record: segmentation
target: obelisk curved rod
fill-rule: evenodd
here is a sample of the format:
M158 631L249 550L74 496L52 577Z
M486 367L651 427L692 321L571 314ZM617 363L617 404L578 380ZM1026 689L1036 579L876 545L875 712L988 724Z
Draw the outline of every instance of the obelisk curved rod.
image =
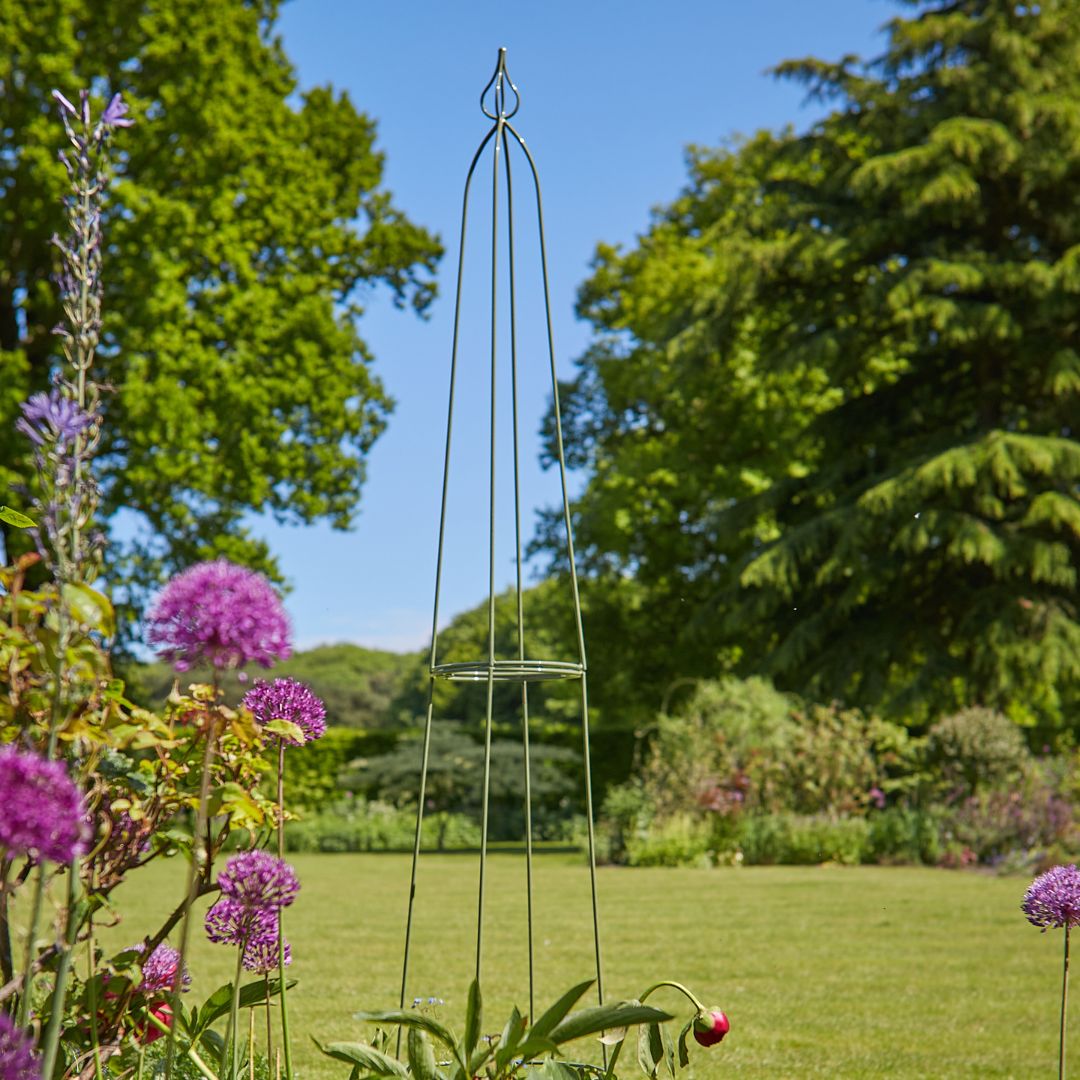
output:
M436 679L487 683L476 945L476 979L480 981L482 966L494 693L494 682L520 682L521 694L526 840L526 873L530 1015L535 1016L535 970L533 905L533 862L528 695L529 682L553 679L579 680L582 722L582 743L595 963L599 1001L604 1001L597 891L589 731L586 657L574 550L556 367L542 199L537 166L524 140L509 121L517 113L522 98L506 71L506 50L500 48L496 70L480 95L481 110L494 122L474 154L467 173L463 195L450 372L450 382L437 555L429 670L429 691L424 729L417 816L410 882L400 1000L401 1007L405 1006L417 879L431 744ZM462 307L462 294L470 196L477 167L489 145L493 153L491 192L491 241L489 545L488 646L486 660L438 663L438 624L444 557ZM559 469L568 566L577 640L577 662L526 658L522 559L518 358L512 148L519 147L529 167L535 199L548 355L552 390L556 456ZM500 171L505 178L510 364L511 381L516 583L517 658L497 659L495 646L496 388L498 371L499 193ZM507 112L508 93L513 95L514 106ZM490 91L493 109L486 105Z

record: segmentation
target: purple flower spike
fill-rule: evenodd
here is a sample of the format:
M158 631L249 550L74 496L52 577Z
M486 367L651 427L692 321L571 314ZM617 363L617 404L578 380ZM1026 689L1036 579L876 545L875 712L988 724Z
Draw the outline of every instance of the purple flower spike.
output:
M263 974L278 970L279 963L278 937L275 930L273 937L265 940L252 940L244 949L242 960L243 967L252 973ZM284 943L284 963L287 967L292 961L291 947L287 939Z
M292 868L282 860L266 852L256 850L242 853L229 859L224 870L217 877L223 896L252 909L276 910L291 905L299 890L299 883Z
M141 962L142 980L138 988L142 994L153 995L171 990L174 984L178 967L180 963L180 952L163 943L158 945L148 958ZM181 979L181 989L186 992L191 984L191 976L185 965ZM145 952L145 945L139 943L131 948L141 953Z
M1080 872L1075 864L1057 866L1036 878L1025 893L1022 908L1029 922L1045 931L1050 928L1069 927L1080 925Z
M58 102L62 109L73 117L78 115L76 108L60 91L53 89L52 94L53 98Z
M260 679L245 695L241 704L253 713L256 722L263 726L276 719L286 720L297 725L303 733L302 740L282 736L284 742L289 745L301 745L321 737L326 730L325 705L306 685L294 679L286 677L275 679L272 684Z
M10 745L0 749L0 836L0 848L7 859L26 854L35 860L47 859L59 863L66 863L85 852L90 832L82 795L69 777L62 762L46 760L35 753L22 751Z
M94 416L79 407L77 403L54 389L51 393L38 392L20 406L24 416L16 421L16 428L41 447L48 441L55 441L60 447L71 441L94 421Z
M158 647L160 654L182 672L202 661L219 668L235 668L254 661L266 668L290 655L289 624L279 599L267 580L262 575L222 559L195 565L172 580L160 594L149 615L148 642Z
M30 1033L18 1028L13 1020L5 1013L0 1012L0 1079L5 1080L41 1080L41 1064Z
M113 95L101 118L101 123L107 127L129 127L133 125L134 121L125 117L128 110L127 104L123 101L120 92Z

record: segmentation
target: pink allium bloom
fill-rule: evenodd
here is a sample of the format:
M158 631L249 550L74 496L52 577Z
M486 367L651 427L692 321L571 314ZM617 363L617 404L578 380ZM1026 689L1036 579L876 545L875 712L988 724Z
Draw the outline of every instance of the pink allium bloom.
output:
M22 751L12 744L0 749L0 850L8 859L26 854L36 860L46 859L64 864L85 852L90 833L82 794L71 780L63 763L46 759L32 751Z
M157 647L160 654L182 673L202 661L218 668L237 668L254 661L267 668L290 655L289 624L277 594L262 575L222 559L193 566L170 581L158 597L148 617L148 642Z
M41 1064L39 1056L35 1050L33 1038L30 1033L17 1027L13 1019L5 1013L0 1012L0 1079L5 1080L41 1080Z
M326 730L325 711L324 703L304 684L294 679L286 677L275 679L271 684L261 679L246 693L242 701L243 706L252 712L257 722L263 726L276 719L286 720L297 725L303 733L303 739L283 738L287 745L301 745L321 737Z
M218 876L222 896L238 902L246 907L274 910L290 905L294 900L299 890L299 883L291 866L282 860L264 851L255 850L240 853L227 861L225 868Z
M141 993L151 995L172 990L180 961L179 951L161 942L155 949L141 964L142 980L138 988ZM190 988L191 976L185 965L181 981L181 988L184 992ZM141 943L131 947L142 954L145 950L145 946Z
M724 1012L718 1009L714 1009L698 1014L694 1021L693 1034L696 1041L704 1047L709 1047L718 1043L727 1035L730 1029L730 1023Z
M278 937L276 931L272 938L261 938L251 940L244 949L242 963L244 969L256 974L265 974L277 970L279 965ZM290 943L286 940L284 944L284 962L286 966L290 965L292 960Z
M1044 931L1049 928L1070 927L1080 925L1080 871L1075 864L1055 866L1035 879L1026 891L1022 905L1022 909L1030 922Z

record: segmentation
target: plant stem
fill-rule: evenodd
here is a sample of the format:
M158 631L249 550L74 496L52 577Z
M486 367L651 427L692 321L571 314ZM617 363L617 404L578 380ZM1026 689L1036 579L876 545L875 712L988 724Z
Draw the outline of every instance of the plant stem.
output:
M79 925L76 909L77 894L79 883L79 859L75 858L69 866L69 875L65 935L56 975L48 1026L43 1040L42 1057L42 1077L51 1077L56 1062L63 1019L68 979L78 933Z
M1063 966L1062 991L1059 1044L1059 1080L1065 1080L1066 1041L1067 1001L1069 961L1069 941L1070 925L1065 923Z
M225 1046L226 1058L230 1062L228 1075L235 1080L239 1073L239 1012L240 982L242 975L242 963L244 951L243 943L237 950L237 957L233 984L230 1014L226 1041Z
M249 1008L249 1028L248 1039L249 1069L249 1080L255 1080L255 1023L254 1010Z
M264 983L266 1003L266 1023L267 1045L267 1060L268 1064L273 1061L272 1017L271 1016L271 999L269 973L265 971L264 976Z
M278 961L280 986L279 990L282 1034L286 1080L293 1080L286 994L285 943L281 908L278 913ZM279 738L277 789L278 843L278 857L283 860L285 852L284 785L285 753L285 741Z
M170 1080L175 1056L175 1044L177 1021L180 1013L183 972L190 939L191 908L199 894L200 861L205 863L205 870L209 870L210 852L204 841L206 829L210 784L210 771L215 748L218 714L216 707L211 712L203 761L199 799L193 833L193 847L182 920L178 965L170 998L173 1017L173 1022L169 1027L169 1037L166 1055L165 1080Z
M663 980L652 985L640 996L639 1000L643 1003L648 996L654 991L663 987L669 987L680 991L694 1006L700 1013L705 1011L705 1007L695 995L683 985L677 982L667 980Z
M88 972L87 983L89 1000L93 1061L96 1080L103 1080L103 1075L100 1048L100 1040L98 1024L98 1011L97 988L94 978L95 957L94 938L91 924L90 935L87 941L88 953Z

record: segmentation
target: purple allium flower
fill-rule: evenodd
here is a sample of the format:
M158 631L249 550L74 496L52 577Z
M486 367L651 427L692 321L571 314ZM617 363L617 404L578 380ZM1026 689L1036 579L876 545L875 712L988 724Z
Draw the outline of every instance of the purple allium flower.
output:
M63 762L49 761L37 754L10 745L0 749L0 838L0 847L7 858L24 855L65 864L84 852L90 834L82 795L69 777Z
M278 915L276 908L254 907L237 900L226 897L221 899L210 908L205 919L205 927L209 940L215 943L241 946L245 948L273 941L276 946Z
M138 988L141 993L148 995L169 991L173 988L180 959L179 951L161 942L141 964L142 980ZM185 965L181 979L181 989L186 992L190 987L192 981L190 973ZM131 948L140 953L145 952L145 945L139 942Z
M301 745L319 738L326 730L324 703L304 684L294 679L286 677L275 679L272 684L260 679L246 694L242 701L243 706L250 710L259 724L264 725L276 719L289 721L297 725L303 733L303 739L282 738L287 745Z
M150 613L147 639L179 671L186 671L202 660L218 668L233 668L254 661L266 668L290 655L289 624L279 599L267 580L260 574L222 559L193 566L173 579L158 597Z
M101 116L101 123L107 127L129 127L133 125L134 121L125 117L128 111L127 103L123 102L121 93L115 93Z
M1043 930L1060 927L1071 927L1080 925L1080 872L1075 864L1055 866L1035 879L1025 893L1022 908L1029 922Z
M17 420L14 426L39 447L49 441L54 441L62 446L73 439L93 422L94 415L80 408L75 401L55 389L48 394L41 392L34 394L21 405L23 417Z
M278 969L279 965L278 938L276 930L272 938L252 940L245 946L241 963L245 969L256 974L265 974ZM291 947L287 939L284 943L284 963L287 967L292 961Z
M299 890L299 883L291 866L267 852L255 850L241 853L229 859L224 870L217 877L223 896L252 909L276 910L292 904Z
M41 1064L30 1033L17 1027L12 1019L6 1013L0 1012L0 1079L5 1080L41 1080Z

